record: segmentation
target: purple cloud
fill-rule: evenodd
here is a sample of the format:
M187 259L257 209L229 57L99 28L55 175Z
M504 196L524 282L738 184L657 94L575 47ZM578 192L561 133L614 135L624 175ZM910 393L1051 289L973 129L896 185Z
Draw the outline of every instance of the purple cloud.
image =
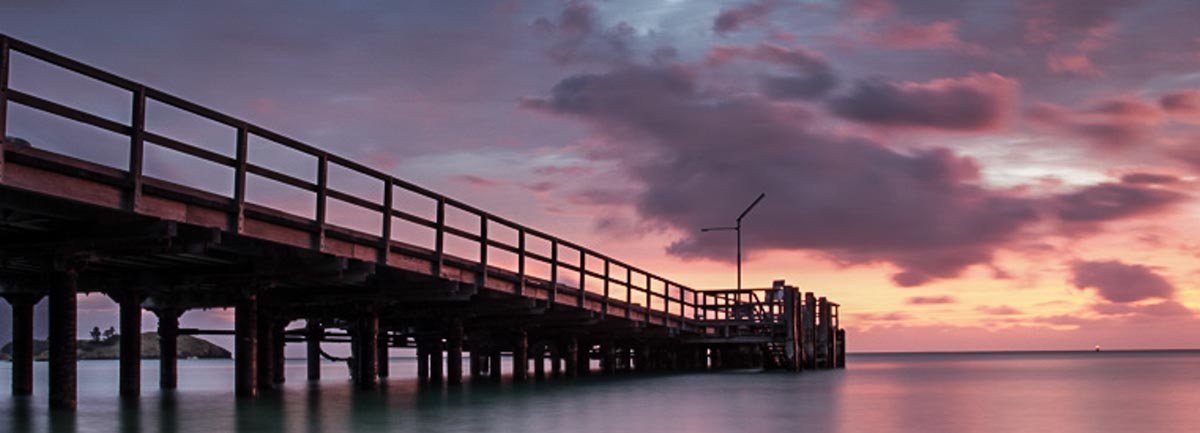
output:
M714 19L712 28L715 33L722 34L740 30L744 24L750 22L761 21L778 6L778 1L774 0L761 0L747 3L734 8L722 10Z
M1148 214L1163 210L1186 199L1185 194L1165 189L1127 184L1109 183L1102 183L1057 196L1049 201L1060 219L1069 223L1093 223L1119 219Z
M1108 261L1078 261L1071 264L1072 284L1079 289L1094 289L1101 298L1114 303L1129 303L1149 299L1170 299L1177 290L1171 283L1148 267L1142 265L1128 264L1115 260Z
M526 99L524 107L578 119L595 127L617 151L606 152L646 188L630 201L643 217L677 229L684 235L667 249L678 257L728 260L728 243L718 235L697 233L699 228L728 222L753 194L766 191L768 198L747 220L744 240L750 252L770 249L815 250L849 263L890 262L902 269L893 279L902 286L916 286L938 278L952 278L971 265L990 262L993 250L1008 241L1022 227L1038 219L1029 200L978 186L979 168L975 161L940 148L901 154L872 141L832 136L813 131L807 116L758 98L727 96L702 90L685 68L628 66L602 74L581 74L559 81L548 97Z
M1016 81L996 74L976 74L965 77L934 80L926 83L895 82L876 79L859 82L849 94L830 101L830 109L839 116L865 124L895 127L915 127L963 131L976 131L994 129L1002 123L1011 107L1018 85Z
M748 59L785 67L791 73L784 75L769 74L760 78L763 93L774 99L808 99L823 96L837 84L837 80L828 61L821 55L799 46L790 48L770 43L763 43L752 47L730 46L716 46L710 51L707 62L711 65L722 65L735 59Z

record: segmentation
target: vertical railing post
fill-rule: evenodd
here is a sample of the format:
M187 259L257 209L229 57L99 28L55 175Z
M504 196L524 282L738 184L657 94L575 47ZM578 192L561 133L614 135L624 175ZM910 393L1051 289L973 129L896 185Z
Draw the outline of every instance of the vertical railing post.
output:
M606 317L608 313L608 309L610 301L610 261L606 256L604 259L604 274L603 291L602 310L601 317Z
M518 282L515 288L515 291L518 296L523 296L525 291L526 279L526 241L525 230L522 226L517 228L518 244L518 252L517 256L518 260Z
M444 246L445 210L446 203L444 197L437 197L435 233L435 252L432 265L432 273L435 278L441 278L443 268Z
M126 202L127 210L136 211L140 205L142 193L142 175L144 163L144 142L146 95L145 86L138 86L132 95L130 145L128 179L130 188L128 198Z
M633 289L632 280L632 271L630 267L626 265L626 296L625 300L626 304L625 314L625 318L628 319L631 317Z
M313 249L320 251L324 249L327 214L328 171L328 167L329 163L327 154L321 154L318 159L317 189L318 188L316 200L316 227L317 231L314 240Z
M488 232L489 219L487 215L480 215L479 242L480 246L479 257L480 267L478 281L479 288L485 287L487 282L488 258L488 251L489 247Z
M652 293L651 289L652 279L650 274L646 272L645 277L645 316L644 321L649 324L651 313L653 311L652 304Z
M391 177L384 180L384 191L380 250L378 256L377 262L382 265L386 265L390 254L390 248L392 236L392 213L394 205L394 183Z
M247 168L248 164L248 128L244 125L240 125L237 129L236 154L235 180L234 185L234 214L230 226L230 231L240 234L244 231Z
M9 40L7 36L0 35L0 141L6 140L7 135L7 96L9 79L10 61L10 53ZM0 174L2 174L2 168L3 156L0 154Z
M557 279L558 263L558 246L557 239L551 237L550 241L551 249L550 276L550 289L548 299L551 306L555 305L558 289Z
M582 308L585 306L586 290L585 291L586 279L586 251L581 247L578 248L579 254L579 295L577 301L577 307Z
M480 215L479 242L480 251L479 252L479 260L480 264L479 275L477 279L479 288L485 287L487 282L488 258L488 251L489 247L488 232L489 219L487 215Z

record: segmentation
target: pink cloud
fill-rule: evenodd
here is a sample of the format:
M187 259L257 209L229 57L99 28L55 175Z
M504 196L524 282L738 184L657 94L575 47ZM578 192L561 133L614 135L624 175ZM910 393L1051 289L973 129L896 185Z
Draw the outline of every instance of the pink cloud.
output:
M1147 144L1153 136L1153 129L1163 121L1162 111L1156 106L1133 98L1115 98L1101 101L1082 109L1075 110L1052 104L1044 103L1038 104L1028 111L1027 116L1034 124L1056 132L1081 138L1103 150L1119 150Z
M931 305L952 304L957 302L955 297L947 295L941 295L937 296L917 296L908 298L905 302L911 305Z
M922 25L903 22L892 25L877 33L867 34L867 40L882 47L905 49L927 49L940 48L960 50L974 54L982 54L984 51L983 47L962 41L958 35L959 22L955 20L944 20Z
M1175 287L1151 268L1137 264L1128 264L1115 260L1106 261L1077 261L1071 265L1072 282L1078 289L1093 289L1102 299L1114 303L1128 303L1151 299L1170 299L1176 291Z
M477 187L489 188L502 186L503 182L474 175L460 175L452 177L452 181L463 183Z
M1050 53L1046 57L1047 66L1051 71L1057 74L1084 77L1097 77L1105 75L1101 71L1086 54L1060 54Z

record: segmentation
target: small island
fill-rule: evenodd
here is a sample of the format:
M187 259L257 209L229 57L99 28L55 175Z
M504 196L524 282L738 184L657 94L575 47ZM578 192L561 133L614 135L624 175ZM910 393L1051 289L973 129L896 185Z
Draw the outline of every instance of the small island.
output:
M187 335L179 335L177 341L179 358L186 359L190 358L207 359L231 359L231 353L223 348L203 339ZM90 340L79 340L77 347L78 359L119 359L119 340L118 335L110 333L103 338L94 338ZM157 359L159 355L159 335L155 332L146 332L141 334L141 358L146 359ZM44 340L34 340L34 360L41 361L48 359L48 342ZM11 342L0 348L0 360L9 360L12 352Z

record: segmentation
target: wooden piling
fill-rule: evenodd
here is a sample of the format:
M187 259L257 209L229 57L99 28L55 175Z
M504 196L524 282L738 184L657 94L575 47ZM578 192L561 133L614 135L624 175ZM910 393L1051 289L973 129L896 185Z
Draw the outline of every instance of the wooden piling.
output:
M254 397L257 392L257 337L258 321L257 314L258 308L256 295L251 294L243 297L235 308L235 392L238 397Z
M578 364L579 360L578 351L579 353L578 340L576 337L572 336L567 338L564 344L564 355L566 375L569 377L573 377L578 376L579 372Z
M512 359L512 370L513 380L519 381L526 380L528 375L528 338L527 333L523 330L519 330L514 337L514 345Z
M429 352L430 356L430 383L439 384L443 382L444 378L443 342L440 335L431 339Z
M12 309L12 355L12 395L17 396L31 395L33 390L33 351L34 307L41 295L5 295Z
M324 330L318 321L311 318L307 320L306 329L306 350L307 372L307 379L311 381L319 381L321 377L321 341L324 335Z
M590 371L591 354L592 344L588 343L580 343L578 346L576 368L577 366L577 374L581 376L589 375Z
M269 390L274 388L274 368L276 363L274 351L276 345L274 319L260 302L258 314L257 329L256 382L258 389L263 390Z
M159 320L157 330L159 337L159 385L160 389L168 390L177 388L178 369L178 336L180 311L172 309L162 309L154 311Z
M489 359L489 366L488 368L490 379L498 381L502 376L502 361L500 348L494 344L490 348L488 357Z
M615 373L616 369L616 356L615 349L611 341L603 341L600 346L602 370L604 374L610 375Z
M545 344L540 340L532 346L532 356L534 367L534 378L541 379L545 378L545 355L546 351Z
M815 295L811 292L806 292L803 308L802 319L803 365L809 369L814 369L817 367L816 358L816 307L817 301Z
M53 276L53 285L50 289L49 306L49 404L52 409L75 409L77 402L77 339L76 335L77 319L77 283L78 271L71 269L56 272Z
M355 354L355 360L358 365L357 384L359 389L367 390L374 389L377 384L378 365L377 342L379 338L379 318L376 312L367 312L358 321L357 332L354 333L357 340L358 353Z
M140 394L141 376L141 295L133 291L119 294L119 394L123 397L136 397Z
M428 338L422 337L417 339L416 354L418 363L417 366L417 370L418 382L423 383L427 383L429 380L430 366L429 343Z
M817 359L819 363L818 368L832 368L834 364L833 356L834 352L833 342L832 317L832 309L829 303L825 297L818 298L819 320L817 327L817 336L816 340L817 348Z
M284 383L286 379L285 374L286 361L285 356L285 344L286 346L285 332L288 321L278 320L272 322L272 335L273 339L272 344L272 383L276 388Z
M483 353L482 344L473 337L470 343L469 360L470 376L473 381L483 377L483 371L486 364Z
M387 331L381 331L379 336L376 341L376 355L377 377L382 381L390 376L390 346L391 340Z
M463 380L462 360L463 354L463 325L461 320L456 319L451 321L448 332L447 339L447 382L451 385L457 385L461 384Z
M560 377L562 374L563 349L561 344L550 343L548 348L550 352L551 375L554 377Z

